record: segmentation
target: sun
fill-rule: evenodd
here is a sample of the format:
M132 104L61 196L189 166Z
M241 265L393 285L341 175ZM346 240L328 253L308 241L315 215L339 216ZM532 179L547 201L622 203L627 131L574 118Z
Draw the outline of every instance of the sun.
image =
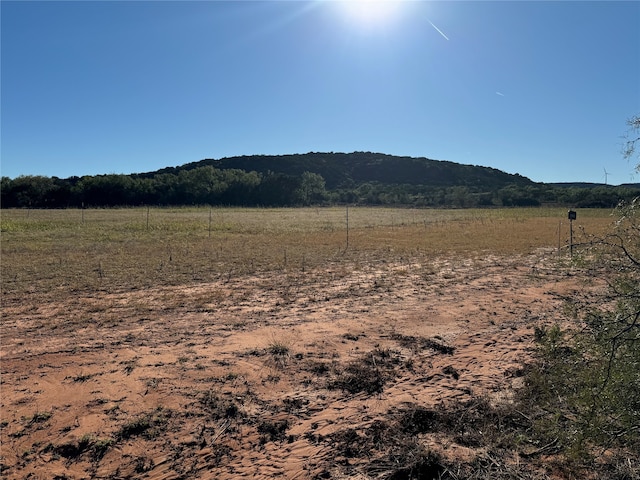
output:
M402 4L406 2L402 0L344 0L335 2L336 6L341 10L342 14L350 24L363 29L368 30L388 27L395 21L401 10Z

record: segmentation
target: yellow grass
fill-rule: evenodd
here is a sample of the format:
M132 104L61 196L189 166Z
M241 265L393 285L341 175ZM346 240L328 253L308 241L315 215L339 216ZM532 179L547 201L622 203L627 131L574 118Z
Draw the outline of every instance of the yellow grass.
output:
M338 265L349 268L377 262L424 261L441 255L515 255L528 254L540 248L556 249L568 245L569 223L564 209L542 209L443 210L351 207L288 209L207 208L167 209L143 208L100 210L1 210L2 291L4 295L43 294L59 291L136 289L156 285L183 285L256 272L291 270L301 271ZM580 210L574 225L575 240L579 241L582 232L599 233L613 222L610 210Z

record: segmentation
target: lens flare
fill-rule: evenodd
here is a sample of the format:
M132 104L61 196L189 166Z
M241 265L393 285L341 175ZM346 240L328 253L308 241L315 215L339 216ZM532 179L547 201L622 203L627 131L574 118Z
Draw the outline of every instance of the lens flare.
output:
M346 1L335 2L348 20L356 26L361 28L368 29L379 28L388 26L393 23L400 12L401 8L402 0L350 0Z

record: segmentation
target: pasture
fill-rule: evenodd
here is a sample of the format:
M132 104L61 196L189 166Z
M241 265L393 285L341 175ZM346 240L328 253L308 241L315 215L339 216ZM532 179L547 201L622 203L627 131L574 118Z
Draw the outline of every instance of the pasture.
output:
M4 210L1 217L3 278L2 287L4 295L18 294L28 290L40 294L54 290L101 289L133 289L164 285L179 285L259 272L282 271L301 271L333 265L355 266L372 262L428 262L430 258L446 256L481 257L485 255L526 255L541 249L565 249L569 240L569 223L564 209L433 210L432 209L351 208L260 209L214 208L79 210ZM593 235L612 223L611 210L582 210L574 227L577 243L583 229Z

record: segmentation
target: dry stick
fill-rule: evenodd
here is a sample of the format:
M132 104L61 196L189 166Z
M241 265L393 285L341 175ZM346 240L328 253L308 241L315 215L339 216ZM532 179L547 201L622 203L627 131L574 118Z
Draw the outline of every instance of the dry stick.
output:
M220 430L212 437L211 442L212 443L216 442L220 436L221 436L226 432L230 425L230 420L226 419L219 424Z
M211 237L212 219L212 207L210 207L209 216L209 223L208 232L209 238Z
M552 451L556 446L558 442L558 438L555 438L549 443L543 446L532 452L528 453L524 452L520 452L519 455L525 458L530 458L539 455L548 451Z
M459 480L459 477L455 474L448 468L445 465L444 470L445 471L441 473L446 474L448 474L453 477L454 480Z

